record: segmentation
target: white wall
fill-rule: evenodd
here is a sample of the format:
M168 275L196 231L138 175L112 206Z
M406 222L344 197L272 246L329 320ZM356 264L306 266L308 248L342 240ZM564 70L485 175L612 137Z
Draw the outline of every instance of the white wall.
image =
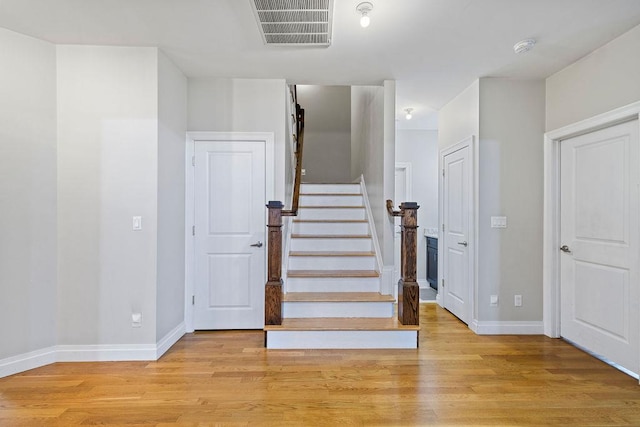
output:
M631 30L585 57L550 77L546 81L546 130L552 130L640 100L640 78L638 77L640 69L640 25Z
M158 54L155 48L98 47L94 46L57 46L58 122L58 324L59 344L151 344L156 342L156 289L158 158ZM131 312L141 312L143 316L142 328L131 328ZM143 217L143 231L132 231L132 218L135 214Z
M286 105L287 100L286 82L282 79L236 79L214 78L189 79L188 106L188 131L206 131L273 132L275 137L275 174L276 180L275 197L286 205L290 203L284 200L285 190L285 153Z
M418 211L418 251L417 268L418 280L426 282L426 239L423 232L428 228L438 228L438 132L433 130L398 130L396 141L396 163L401 162L411 164L412 174L412 199L407 201L416 201L420 207ZM393 199L395 206L404 201L397 194Z
M306 171L304 182L326 183L331 182L350 182L351 150L351 88L347 86L327 86L297 85L298 102L305 111L305 125L303 167Z
M0 326L0 359L49 347L56 343L56 100L56 82L55 47L51 44L0 28L0 140Z
M185 137L187 129L187 80L183 73L169 60L163 52L159 51L158 58L158 190L157 215L158 226L157 239L157 284L156 307L157 323L156 340L160 340L173 329L184 321L185 257L185 241L184 237L185 217Z
M543 145L545 102L545 89L543 80L513 80L501 78L482 78L480 83L479 193L480 197L478 259L478 320L542 321L542 249L543 195ZM491 216L507 216L508 229L490 228ZM490 295L499 295L499 306L489 306ZM523 307L514 307L515 294L522 295Z

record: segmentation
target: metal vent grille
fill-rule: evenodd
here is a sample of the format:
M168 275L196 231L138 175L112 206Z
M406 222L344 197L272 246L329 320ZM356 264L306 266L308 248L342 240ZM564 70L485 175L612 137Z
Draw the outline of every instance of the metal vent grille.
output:
M250 0L265 44L274 45L304 45L329 46L331 42L332 17L334 0Z

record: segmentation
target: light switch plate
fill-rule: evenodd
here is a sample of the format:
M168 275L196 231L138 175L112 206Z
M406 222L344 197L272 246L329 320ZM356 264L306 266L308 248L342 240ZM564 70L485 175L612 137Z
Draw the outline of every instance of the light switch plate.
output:
M138 231L142 230L142 217L140 216L133 216L132 226L133 230L134 231Z
M491 228L507 228L507 217L505 216L492 216L491 219Z
M497 306L498 304L498 295L490 295L490 305L493 306Z

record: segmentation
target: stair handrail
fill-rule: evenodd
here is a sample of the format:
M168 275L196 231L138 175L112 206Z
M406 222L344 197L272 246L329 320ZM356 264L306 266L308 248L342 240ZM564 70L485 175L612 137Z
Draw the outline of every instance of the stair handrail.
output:
M295 137L295 155L296 161L294 182L294 186L291 205L291 209L282 211L282 216L297 216L299 204L302 170L303 149L304 143L304 129L305 111L297 101L297 91L295 85L293 88L295 107L296 110L295 117L296 132Z
M404 202L399 205L400 210L394 210L392 200L386 200L386 209L391 217L401 217L401 274L398 284L398 320L404 325L419 325L419 286L417 282L417 210L420 208L416 202Z
M268 212L267 279L265 286L265 325L281 325L283 308L282 251L282 216L297 216L298 212L302 172L302 162L304 139L304 128L305 112L298 102L297 97L297 89L295 84L290 91L295 105L295 114L293 118L295 123L295 132L293 136L295 143L295 163L294 185L291 205L291 209L285 210L282 201L270 201L267 205Z

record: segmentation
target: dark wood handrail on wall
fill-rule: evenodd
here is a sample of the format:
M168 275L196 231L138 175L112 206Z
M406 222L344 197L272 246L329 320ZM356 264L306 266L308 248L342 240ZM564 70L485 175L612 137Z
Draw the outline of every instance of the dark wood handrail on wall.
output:
M419 208L418 204L414 202L404 202L399 206L400 210L397 211L393 209L393 201L387 200L386 205L389 215L393 216L397 216L401 218L401 275L398 285L398 319L404 325L419 325L419 286L417 282L417 211Z
M304 111L297 102L297 91L294 85L292 92L293 101L296 110L294 118L296 132L294 136L295 144L295 157L296 161L292 201L290 209L285 210L282 201L270 201L267 206L268 210L268 255L268 278L265 288L265 325L282 325L282 306L283 302L282 279L282 216L297 216L299 204L302 169L302 161L304 138Z

